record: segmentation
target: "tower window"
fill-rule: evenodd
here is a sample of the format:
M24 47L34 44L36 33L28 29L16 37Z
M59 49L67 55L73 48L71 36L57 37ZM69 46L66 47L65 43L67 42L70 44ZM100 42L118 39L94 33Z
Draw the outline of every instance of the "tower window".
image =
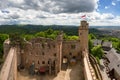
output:
M55 45L52 46L55 48Z
M45 61L42 61L42 64L45 64Z
M54 53L54 57L56 57L56 53Z
M49 50L51 48L50 44L48 44Z
M70 51L69 55L72 56L72 53Z
M44 48L45 47L43 43L42 44L42 48Z
M117 65L118 67L120 66L118 65Z
M38 63L39 65L39 60Z
M42 54L43 55L45 55L43 51Z
M76 46L75 45L71 45L71 49L75 49Z
M48 65L50 63L48 60Z

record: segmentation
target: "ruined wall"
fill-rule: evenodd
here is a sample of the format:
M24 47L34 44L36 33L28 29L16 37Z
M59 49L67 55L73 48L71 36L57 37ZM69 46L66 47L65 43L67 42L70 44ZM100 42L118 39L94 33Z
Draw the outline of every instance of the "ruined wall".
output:
M21 60L23 61L21 61L23 65L27 68L29 68L29 66L33 63L34 63L36 68L39 68L43 66L48 66L49 64L49 60L51 60L53 64L54 61L57 61L57 66L56 64L57 72L59 72L61 70L62 62L63 57L65 56L70 59L72 59L74 57L78 60L82 59L81 58L80 48L79 44L80 44L79 40L75 40L65 41L62 40L62 36L58 36L56 40L53 40L45 38L37 38L33 39L30 41L25 43L24 53L20 54L22 55L22 59Z
M69 41L63 41L62 55L64 57L65 56L69 59L75 56L78 60L79 59L81 58L80 46L80 44L79 40L74 41L76 40L73 40Z
M58 50L59 52L58 48L59 46L55 40L48 39L42 38L36 38L36 39L29 41L31 42L26 42L25 46L24 51L22 54L22 58L23 62L22 60L23 65L27 68L29 68L29 66L33 63L34 63L36 68L40 68L42 66L48 66L50 62L48 61L51 60L52 62L56 61L60 61L56 59L59 59L59 54ZM57 62L58 64L60 63L58 62Z

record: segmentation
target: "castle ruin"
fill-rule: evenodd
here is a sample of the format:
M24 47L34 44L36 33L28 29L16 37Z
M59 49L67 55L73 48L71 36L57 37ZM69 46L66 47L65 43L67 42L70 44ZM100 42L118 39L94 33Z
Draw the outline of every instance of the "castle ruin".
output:
M91 77L90 73L89 64L88 53L88 25L87 21L81 21L81 24L78 30L79 38L80 36L79 40L70 40L68 41L63 39L63 34L61 33L57 36L55 40L50 39L46 38L35 38L29 41L27 41L26 40L24 49L19 49L21 48L17 47L16 56L17 54L17 68L21 67L21 66L28 70L29 70L30 74L34 73L33 72L33 71L38 70L41 72L48 72L51 76L51 74L58 75L56 74L62 70L60 69L64 69L66 67L64 66L73 65L78 61L83 63L84 74L85 80L95 80ZM6 57L8 53L10 47L9 43L6 43L9 41L5 41L4 46L4 53ZM11 80L15 80L17 79L13 79ZM2 75L2 72L1 73Z

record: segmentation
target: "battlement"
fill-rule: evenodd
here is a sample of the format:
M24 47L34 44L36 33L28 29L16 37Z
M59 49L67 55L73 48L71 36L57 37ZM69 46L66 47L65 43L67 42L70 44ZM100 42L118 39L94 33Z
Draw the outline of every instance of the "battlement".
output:
M88 29L89 23L88 25L87 21L81 21L81 23L79 29L84 30L84 29Z

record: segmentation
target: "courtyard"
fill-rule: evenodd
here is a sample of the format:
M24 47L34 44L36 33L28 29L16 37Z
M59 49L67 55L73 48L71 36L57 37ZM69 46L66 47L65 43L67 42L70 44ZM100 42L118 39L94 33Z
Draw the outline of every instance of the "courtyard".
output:
M73 66L69 66L66 70L61 70L58 74L57 76L47 75L49 74L35 75L29 75L27 70L23 70L19 72L18 73L18 80L84 80L84 77L82 65L79 63L77 63L77 64Z

